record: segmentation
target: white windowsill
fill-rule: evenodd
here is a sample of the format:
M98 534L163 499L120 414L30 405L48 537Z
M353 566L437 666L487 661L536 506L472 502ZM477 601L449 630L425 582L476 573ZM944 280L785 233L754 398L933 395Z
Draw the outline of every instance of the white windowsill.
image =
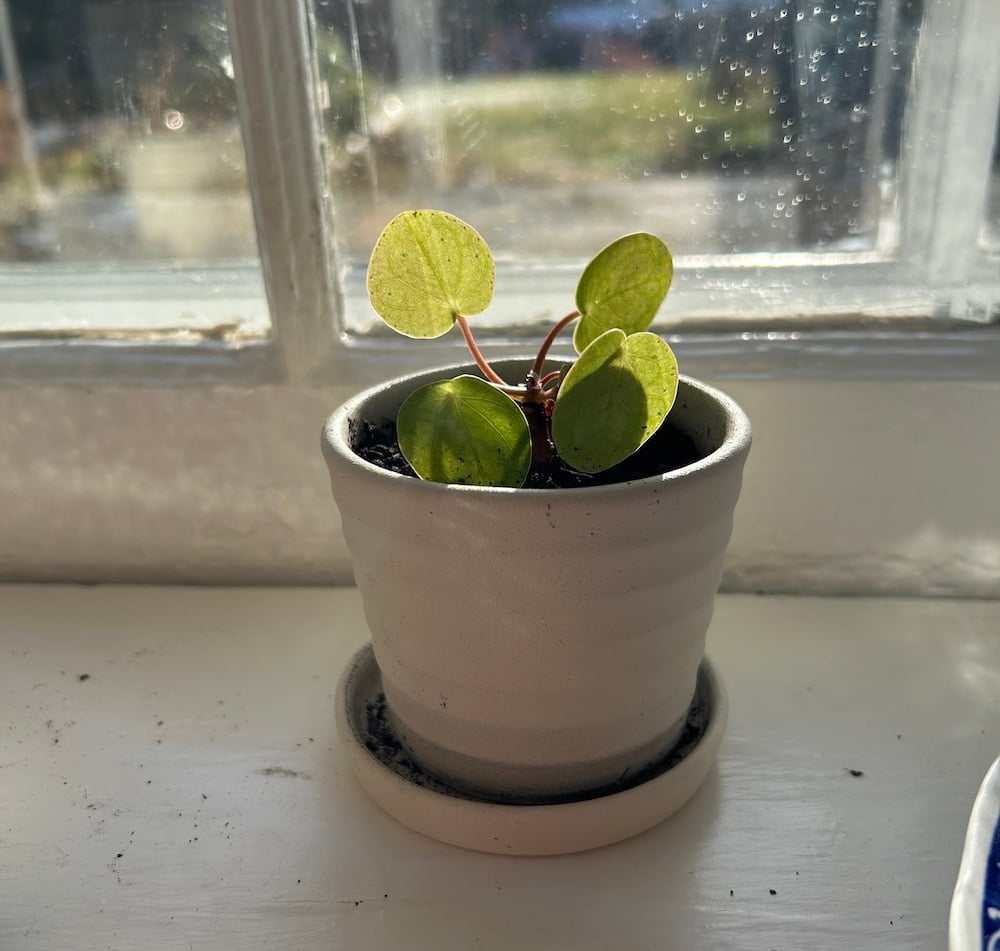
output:
M336 680L351 651L367 637L354 589L217 589L12 586L0 589L0 690L6 713L0 733L0 946L22 949L117 947L440 949L728 948L945 947L949 903L971 803L1000 742L1000 602L722 596L710 635L710 651L729 689L732 715L718 765L697 797L669 822L634 840L591 853L550 859L491 857L439 845L401 827L366 799L339 754L332 704Z

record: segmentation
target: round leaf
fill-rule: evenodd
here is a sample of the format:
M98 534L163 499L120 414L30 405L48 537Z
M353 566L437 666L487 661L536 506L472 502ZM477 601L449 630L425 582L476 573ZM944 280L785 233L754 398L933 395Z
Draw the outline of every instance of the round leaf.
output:
M628 335L618 329L607 331L586 348L568 372L558 392L552 422L552 435L559 455L571 466L582 472L595 473L609 468L631 455L657 431L673 405L678 385L677 361L669 346L659 336L647 332Z
M477 377L461 376L451 380L429 384L412 393L401 406L396 419L400 450L421 479L444 483L520 487L526 479L531 459L531 439L527 421L519 405L492 385Z
M577 286L576 305L582 317L574 333L574 346L579 354L605 331L616 328L630 334L644 331L654 318L672 283L673 265L669 250L662 240L648 233L638 233L623 237L604 248L586 267Z
M483 238L468 224L444 212L429 210L406 211L389 222L377 241L369 263L367 285L372 306L388 325L406 336L424 338L438 337L450 330L458 315L472 315L482 312L492 300L495 282L495 268L493 258Z

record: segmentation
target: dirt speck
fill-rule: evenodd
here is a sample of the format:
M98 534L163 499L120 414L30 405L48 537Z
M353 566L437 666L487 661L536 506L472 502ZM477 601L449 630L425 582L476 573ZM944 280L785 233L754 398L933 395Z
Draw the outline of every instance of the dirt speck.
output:
M283 767L277 766L272 766L258 770L258 774L269 777L274 776L290 778L298 778L307 779L311 778L308 774Z
M82 673L77 676L77 680L80 682L88 681L92 676L88 673Z

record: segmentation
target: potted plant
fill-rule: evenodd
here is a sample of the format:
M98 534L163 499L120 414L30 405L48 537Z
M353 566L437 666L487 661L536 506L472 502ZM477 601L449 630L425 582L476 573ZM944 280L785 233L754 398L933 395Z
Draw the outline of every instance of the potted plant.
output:
M488 362L477 347L467 318L487 308L493 293L494 264L485 242L470 226L442 212L414 210L394 218L377 242L367 276L372 305L389 325L411 337L435 337L459 325L474 363L410 376L368 390L336 410L324 429L323 448L369 626L388 725L406 760L451 798L501 810L467 834L407 798L402 786L381 787L363 749L355 763L367 788L388 810L423 832L476 848L494 848L487 833L501 813L510 822L495 851L566 851L628 836L664 817L695 789L711 763L714 746L679 800L662 795L642 809L636 792L670 756L686 728L703 664L705 640L750 440L749 422L729 396L678 374L675 357L663 339L646 331L669 289L673 270L669 250L651 234L630 235L608 246L583 270L573 311L555 324L533 359ZM601 834L542 842L560 806L617 803L618 819ZM549 360L549 351L560 332L574 325L575 360ZM346 730L355 747L373 746L356 723ZM724 701L710 676L717 706L715 745Z

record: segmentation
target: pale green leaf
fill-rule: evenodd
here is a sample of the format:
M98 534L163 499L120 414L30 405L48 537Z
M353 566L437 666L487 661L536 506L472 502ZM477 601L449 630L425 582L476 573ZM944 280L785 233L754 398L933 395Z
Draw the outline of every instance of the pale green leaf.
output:
M672 255L662 240L648 233L638 233L623 237L604 248L586 267L577 286L576 305L581 316L574 333L574 346L579 354L605 331L617 328L628 334L644 331L654 318L670 287L673 275Z
M406 211L389 222L378 239L369 262L367 285L372 306L388 325L406 336L424 338L438 337L450 330L459 315L469 316L483 312L492 299L495 282L495 265L490 251L483 238L468 224L444 212L431 210Z
M526 479L531 459L531 439L527 421L519 405L492 385L477 377L465 375L450 380L429 384L412 393L402 405L397 416L398 441L403 455L421 478L442 483L520 487Z
M645 332L628 335L618 329L607 331L586 348L568 372L559 389L552 420L552 436L559 455L573 468L588 473L603 471L627 458L653 435L666 417L675 399L678 382L677 362L669 346L657 335Z

